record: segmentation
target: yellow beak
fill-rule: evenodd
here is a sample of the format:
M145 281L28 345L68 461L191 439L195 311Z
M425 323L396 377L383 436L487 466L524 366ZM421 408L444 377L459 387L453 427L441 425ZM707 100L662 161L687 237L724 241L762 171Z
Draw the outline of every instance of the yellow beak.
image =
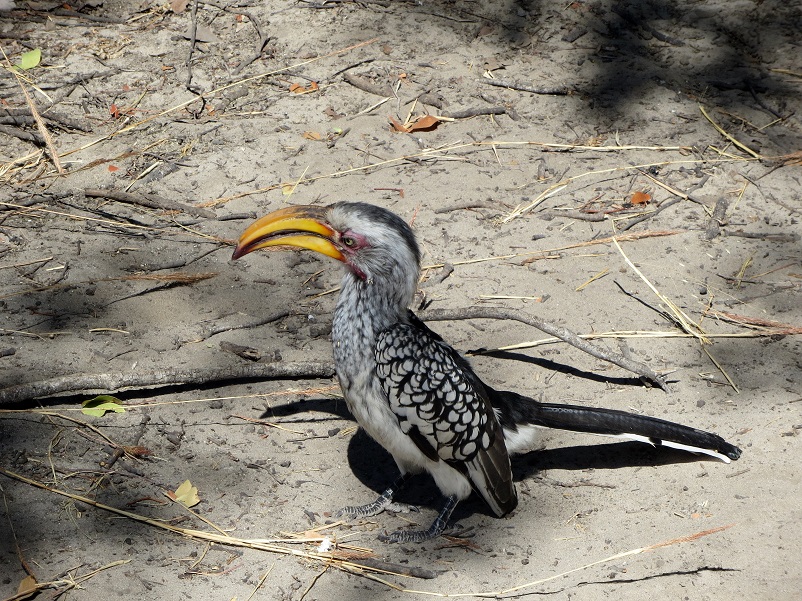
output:
M272 246L293 246L315 251L341 261L346 259L335 244L335 230L326 223L327 207L300 205L280 209L262 217L247 228L240 237L232 258L237 259L255 250Z

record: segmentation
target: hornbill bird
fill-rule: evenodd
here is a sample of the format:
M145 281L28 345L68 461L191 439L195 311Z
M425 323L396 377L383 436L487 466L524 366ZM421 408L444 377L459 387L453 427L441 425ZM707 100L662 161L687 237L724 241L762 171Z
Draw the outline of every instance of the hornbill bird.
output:
M392 455L402 475L371 504L342 508L339 516L362 517L376 515L391 505L394 495L413 473L429 472L446 499L442 511L426 531L397 531L384 539L394 542L420 542L442 534L456 505L475 490L500 518L518 505L509 456L529 449L539 426L621 437L708 455L726 462L739 458L741 450L715 434L655 418L615 410L539 402L513 392L494 390L476 375L466 360L408 309L417 290L420 274L420 252L411 228L400 217L386 209L363 203L340 202L327 206L295 206L283 208L258 219L243 232L232 258L236 259L255 250L273 246L293 246L316 251L345 263L345 271L331 329L336 371L348 409L362 428Z

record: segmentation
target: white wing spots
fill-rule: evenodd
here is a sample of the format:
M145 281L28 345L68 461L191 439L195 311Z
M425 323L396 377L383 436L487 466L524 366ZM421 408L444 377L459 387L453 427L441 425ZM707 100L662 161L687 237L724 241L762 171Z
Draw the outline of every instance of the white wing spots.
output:
M391 409L398 417L404 432L409 432L414 425L436 450L441 459L469 461L482 449L488 449L493 442L493 423L490 419L492 409L487 401L480 396L485 393L476 389L451 349L425 331L406 324L397 324L379 334L375 348L376 370Z

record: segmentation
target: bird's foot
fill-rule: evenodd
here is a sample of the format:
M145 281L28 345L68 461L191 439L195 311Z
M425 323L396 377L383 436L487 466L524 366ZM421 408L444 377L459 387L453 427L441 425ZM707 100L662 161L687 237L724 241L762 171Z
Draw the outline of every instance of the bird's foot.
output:
M455 496L448 496L446 501L438 516L427 530L411 531L396 531L392 533L379 535L379 539L384 542L395 543L417 543L427 541L440 536L446 529L450 516L458 501Z

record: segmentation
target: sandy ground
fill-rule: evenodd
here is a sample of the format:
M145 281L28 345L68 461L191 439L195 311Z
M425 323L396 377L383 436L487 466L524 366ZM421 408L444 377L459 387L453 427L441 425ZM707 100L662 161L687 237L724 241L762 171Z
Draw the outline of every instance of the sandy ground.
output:
M740 462L729 464L555 431L514 464L522 502L511 517L496 520L477 499L461 504L454 516L470 537L407 546L382 544L376 534L433 519L440 497L425 477L411 484L400 500L420 505L420 513L388 514L323 530L340 544L363 548L378 561L436 571L436 579L382 575L398 586L444 594L500 591L587 566L573 573L518 590L573 599L798 599L802 585L800 341L802 268L799 156L802 145L802 19L798 2L318 2L200 2L192 49L192 4L179 14L151 1L16 2L26 8L0 14L0 44L12 62L36 47L44 57L25 82L47 126L66 174L57 175L18 84L6 69L2 76L0 257L0 401L15 412L0 414L0 598L12 597L27 574L54 585L41 598L108 599L426 599L311 558L195 540L161 526L216 532L209 522L237 539L282 539L323 525L340 506L369 501L396 475L392 461L350 420L331 378L236 379L238 371L330 362L329 324L340 267L309 253L263 253L230 263L231 243L252 218L286 204L358 199L388 207L413 223L428 265L453 264L453 273L432 266L422 287L429 309L495 305L533 314L581 333L648 331L662 336L597 340L669 375L669 393L646 387L630 374L561 343L476 356L471 361L487 383L547 399L643 412L718 432L744 449ZM492 349L546 337L516 322L442 321L431 325L460 350ZM595 242L617 233L642 235L620 247L646 278L710 337L709 346L681 334L667 308L612 244ZM442 122L433 131L392 132L390 121L467 111L479 116ZM100 393L114 394L130 407L101 418L81 414L80 403ZM150 525L9 477L9 473L154 520ZM164 496L188 479L199 490L195 516ZM724 527L729 529L589 566L620 553ZM108 387L77 380L81 374L111 374ZM279 548L310 553L319 545L281 542ZM171 387L143 387L159 375ZM39 382L52 387L22 390L13 386ZM74 591L64 581L87 576ZM340 546L337 558L360 554Z

